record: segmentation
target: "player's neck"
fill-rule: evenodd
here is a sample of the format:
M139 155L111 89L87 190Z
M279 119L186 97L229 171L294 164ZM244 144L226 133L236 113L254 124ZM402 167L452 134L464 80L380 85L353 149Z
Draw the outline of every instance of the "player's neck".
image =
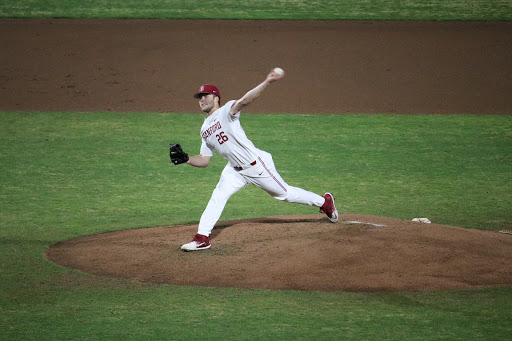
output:
M214 112L220 108L218 105L216 105L209 111L211 112L207 112L207 117L211 116Z

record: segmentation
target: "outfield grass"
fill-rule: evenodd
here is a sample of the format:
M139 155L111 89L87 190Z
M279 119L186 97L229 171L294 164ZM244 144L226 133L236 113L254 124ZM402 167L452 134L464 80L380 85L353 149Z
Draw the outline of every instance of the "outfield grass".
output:
M140 284L134 282L99 278L60 267L44 259L45 249L59 241L90 234L123 229L197 222L226 162L217 155L208 169L197 169L186 165L174 166L168 161L168 143L179 142L192 154L200 148L198 131L203 119L201 114L1 112L0 117L0 195L2 206L0 213L0 339L39 340L158 340L203 338L233 340L262 339L299 340L322 339L405 339L409 340L452 339L506 339L511 335L512 288L444 292L410 293L333 293L203 288ZM337 194L340 211L344 213L371 214L409 219L425 216L438 223L494 230L511 227L512 181L512 120L510 116L306 115L244 115L242 119L246 132L258 146L273 153L278 169L289 183L318 192L331 190ZM310 207L283 203L254 188L245 188L229 202L222 220L272 215L315 213Z
M132 18L201 19L260 19L327 20L512 20L512 3L508 0L392 0L371 1L351 0L281 0L215 0L206 2L197 0L38 0L3 0L0 4L0 17L41 18Z

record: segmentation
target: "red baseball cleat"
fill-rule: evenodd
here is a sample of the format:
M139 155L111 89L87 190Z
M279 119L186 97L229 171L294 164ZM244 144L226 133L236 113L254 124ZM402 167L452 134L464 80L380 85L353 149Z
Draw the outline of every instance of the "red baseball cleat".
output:
M211 247L210 240L208 236L205 236L200 234L196 234L191 242L183 245L181 246L181 250L186 251L194 251L207 249Z
M334 200L334 196L330 193L325 193L323 197L325 198L325 201L323 205L320 209L320 213L325 213L331 222L334 223L338 221L338 212L335 206Z

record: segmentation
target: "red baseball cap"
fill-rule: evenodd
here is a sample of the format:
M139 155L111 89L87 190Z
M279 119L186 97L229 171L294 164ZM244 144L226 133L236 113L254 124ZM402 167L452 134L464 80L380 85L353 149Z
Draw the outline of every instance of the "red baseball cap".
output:
M201 85L198 91L193 97L196 98L200 98L202 94L214 94L218 96L219 98L221 97L220 94L219 90L213 85L207 84L203 84L205 85Z

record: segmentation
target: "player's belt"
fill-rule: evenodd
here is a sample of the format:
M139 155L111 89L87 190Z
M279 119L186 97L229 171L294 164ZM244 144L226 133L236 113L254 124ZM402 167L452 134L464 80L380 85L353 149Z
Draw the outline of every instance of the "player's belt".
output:
M243 169L243 167L234 166L236 167L232 167L237 171L242 171ZM254 161L250 163L250 166L252 166L256 165L257 161Z

